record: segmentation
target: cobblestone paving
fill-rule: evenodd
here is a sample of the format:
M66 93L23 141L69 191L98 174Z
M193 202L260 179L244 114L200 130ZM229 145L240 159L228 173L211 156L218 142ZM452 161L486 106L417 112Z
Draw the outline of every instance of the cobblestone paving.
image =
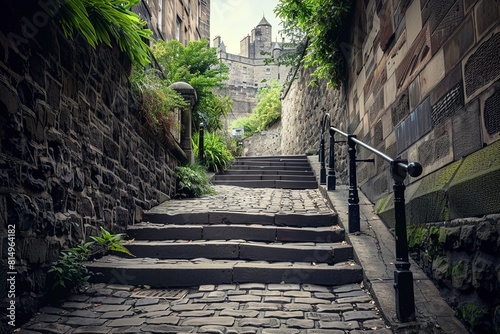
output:
M149 211L160 213L167 212L172 214L185 213L215 211L255 213L291 213L306 214L329 213L333 212L318 189L298 190L263 188L246 188L234 186L229 186L215 185L213 187L217 194L195 199L169 200Z
M24 334L55 333L67 334L90 333L106 334L115 333L208 333L309 334L374 333L393 333L386 326L381 318L371 297L357 284L329 287L306 284L269 284L251 283L236 285L206 285L184 291L160 290L151 290L124 285L94 284L83 293L71 296L59 307L46 307L19 332ZM147 293L147 298L139 297L134 294ZM167 294L167 298L156 298L160 293ZM168 299L169 295L177 295L177 299Z

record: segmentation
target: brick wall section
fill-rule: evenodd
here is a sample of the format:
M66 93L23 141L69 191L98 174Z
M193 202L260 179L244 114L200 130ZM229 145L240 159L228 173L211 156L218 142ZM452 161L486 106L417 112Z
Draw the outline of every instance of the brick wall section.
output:
M0 219L2 226L0 244L2 263L0 277L4 280L6 272L6 227L11 224L16 226L17 320L19 324L37 310L49 289L46 285L45 277L49 264L56 260L61 249L76 245L102 227L115 232L122 232L133 222L135 213L164 201L174 194L175 188L174 170L178 162L165 146L146 128L132 100L129 81L130 64L123 55L106 47L98 47L95 51L81 40L67 41L59 29L50 23L38 27L34 38L27 38L24 43L12 44L13 33L23 38L23 19L13 13L5 13L0 32ZM0 284L0 295L6 296L5 284Z

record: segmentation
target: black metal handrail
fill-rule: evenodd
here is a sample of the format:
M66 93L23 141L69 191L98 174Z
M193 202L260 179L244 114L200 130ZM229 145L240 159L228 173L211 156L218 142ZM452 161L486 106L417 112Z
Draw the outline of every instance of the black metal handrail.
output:
M422 166L417 162L412 162L408 163L408 160L399 158L394 159L384 153L357 139L355 135L346 133L336 128L330 126L329 130L330 136L330 157L329 168L334 170L334 153L335 134L337 133L347 138L349 161L349 192L348 229L349 233L355 233L360 232L360 224L359 201L357 186L356 167L357 162L374 162L374 159L361 160L356 158L356 143L373 153L379 156L390 163L390 170L393 181L395 220L396 252L396 258L394 276L394 286L396 293L396 313L399 320L403 322L411 321L415 320L415 311L413 285L413 278L409 263L404 192L405 188L404 181L408 175L416 178L422 174ZM324 167L324 130L326 119L330 120L330 115L325 115L321 124L320 161L322 158L321 166ZM327 190L335 190L335 184L332 188Z

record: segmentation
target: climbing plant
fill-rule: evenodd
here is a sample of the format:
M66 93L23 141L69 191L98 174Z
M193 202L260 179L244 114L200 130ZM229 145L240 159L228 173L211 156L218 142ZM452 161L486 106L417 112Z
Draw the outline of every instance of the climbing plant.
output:
M341 67L343 59L339 46L340 30L342 22L349 10L351 1L345 0L280 0L274 11L283 22L283 32L296 47L296 52L286 54L276 61L297 66L302 63L306 67L314 67L313 82L319 79L327 79L330 86L338 86L342 80Z

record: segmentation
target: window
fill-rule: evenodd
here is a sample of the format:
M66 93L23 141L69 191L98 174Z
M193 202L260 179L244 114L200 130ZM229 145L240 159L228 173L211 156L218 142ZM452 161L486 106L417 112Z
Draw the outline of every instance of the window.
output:
M163 31L163 1L161 0L159 1L158 2L158 27L160 31Z
M175 39L178 41L182 40L181 39L181 27L182 23L181 19L177 16L176 25L176 32Z
M270 75L269 74L271 73L271 69L270 68L266 68L266 74Z
M243 74L247 74L247 68L245 65L242 70L243 70Z

